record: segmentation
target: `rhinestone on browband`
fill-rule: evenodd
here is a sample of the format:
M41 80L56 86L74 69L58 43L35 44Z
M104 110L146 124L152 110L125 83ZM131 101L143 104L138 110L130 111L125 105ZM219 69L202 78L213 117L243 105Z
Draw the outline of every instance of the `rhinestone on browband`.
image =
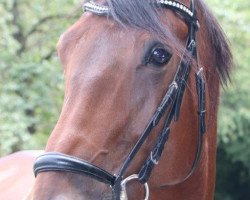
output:
M156 0L156 4L159 4L161 6L166 6L171 7L183 12L192 18L194 17L194 13L187 7L179 2L175 1L165 0ZM98 15L108 15L110 14L110 10L109 7L101 5L99 5L92 1L89 1L83 5L83 9L86 11L89 11L94 13Z
M194 13L187 7L179 2L166 0L156 0L156 3L159 4L169 6L174 7L181 10L187 14L191 17L195 16L194 15Z
M92 1L90 1L88 2L83 5L83 9L86 11L89 11L99 15L108 15L110 13L110 9L106 6L102 6L97 4Z

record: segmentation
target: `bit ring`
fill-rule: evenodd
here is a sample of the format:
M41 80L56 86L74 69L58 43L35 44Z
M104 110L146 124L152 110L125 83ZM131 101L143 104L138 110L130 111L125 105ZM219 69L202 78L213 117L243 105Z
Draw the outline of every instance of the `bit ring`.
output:
M123 180L122 179L121 186L121 195L120 199L123 200L128 200L126 189L126 184L129 182L133 180L138 180L138 178L139 178L137 174L134 174L128 177ZM144 182L145 196L144 200L148 200L149 198L149 187L147 181L145 184Z

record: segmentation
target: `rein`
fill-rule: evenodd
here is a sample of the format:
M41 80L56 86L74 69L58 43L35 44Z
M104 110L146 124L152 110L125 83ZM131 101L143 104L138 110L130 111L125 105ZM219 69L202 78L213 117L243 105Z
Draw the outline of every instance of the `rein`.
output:
M55 171L64 171L87 175L99 181L111 186L115 200L124 200L128 199L126 189L126 184L133 180L137 180L145 187L145 200L149 199L149 187L147 183L155 166L159 163L164 147L168 140L170 133L170 126L172 121L177 121L179 117L180 109L187 82L189 76L192 63L186 59L182 58L179 65L173 81L170 85L165 95L150 121L126 159L121 168L118 175L114 175L84 160L79 159L75 157L59 153L51 152L38 157L34 165L34 173L36 177L40 172ZM156 4L163 8L171 9L182 14L189 24L189 34L186 47L187 52L196 62L196 83L198 102L198 142L195 157L191 168L189 172L182 180L168 184L162 185L162 187L175 185L183 182L193 175L200 159L202 148L202 139L205 132L205 83L203 69L198 65L198 61L196 37L196 33L199 27L198 21L196 17L196 12L194 0L191 1L191 9L180 3L175 1L161 0L157 0ZM163 117L168 109L164 126L158 136L155 144L144 163L137 174L132 175L126 178L124 176L132 162L146 140ZM98 5L91 1L84 5L85 10L100 15L109 15L110 11L108 7Z

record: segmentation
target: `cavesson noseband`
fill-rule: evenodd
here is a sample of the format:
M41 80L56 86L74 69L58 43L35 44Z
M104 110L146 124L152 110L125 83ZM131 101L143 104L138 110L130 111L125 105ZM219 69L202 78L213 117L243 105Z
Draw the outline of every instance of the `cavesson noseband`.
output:
M147 126L141 135L122 166L118 174L119 175L114 175L86 161L67 155L59 153L51 152L38 157L34 165L34 172L36 177L40 172L55 171L64 171L77 173L87 175L99 181L110 185L112 188L115 200L124 200L128 199L126 189L126 184L130 181L135 179L145 186L145 200L149 199L149 187L147 183L149 179L154 166L158 164L166 143L169 137L170 131L170 126L172 121L178 121L180 109L186 85L190 72L192 61L183 57L179 65L173 81L170 85L164 97ZM205 132L205 83L203 69L198 64L196 37L196 32L199 28L199 24L197 18L194 0L191 1L191 9L190 9L181 3L176 1L160 0L156 0L157 6L173 10L181 14L189 25L189 34L187 42L186 51L196 62L196 84L198 100L198 141L196 153L192 166L188 174L181 180L164 186L169 186L181 183L189 178L194 172L197 167L200 158L202 147L202 137ZM138 173L125 178L124 175L137 154L141 147L157 125L167 110L169 111L166 116L165 124L162 130L159 134L156 142L151 152ZM110 9L106 6L98 5L92 1L90 1L84 5L85 10L101 16L105 16L110 15Z

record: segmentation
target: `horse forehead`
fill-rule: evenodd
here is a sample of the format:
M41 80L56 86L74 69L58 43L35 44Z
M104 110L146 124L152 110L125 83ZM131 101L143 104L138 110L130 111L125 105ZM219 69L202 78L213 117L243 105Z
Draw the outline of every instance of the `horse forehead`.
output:
M96 16L96 15L92 13L86 12L77 22L61 35L57 44L57 49L60 50L64 49L68 46L71 46L76 43L79 43L81 39L84 39L88 43L88 39L92 44L94 42L90 39L94 37L98 39L97 41L103 41L108 40L109 42L114 41L119 41L119 44L127 43L127 46L129 41L130 43L135 41L135 35L140 35L135 33L139 31L132 28L125 28L123 27L115 21L111 19L105 18L107 17ZM127 36L129 35L130 37Z

